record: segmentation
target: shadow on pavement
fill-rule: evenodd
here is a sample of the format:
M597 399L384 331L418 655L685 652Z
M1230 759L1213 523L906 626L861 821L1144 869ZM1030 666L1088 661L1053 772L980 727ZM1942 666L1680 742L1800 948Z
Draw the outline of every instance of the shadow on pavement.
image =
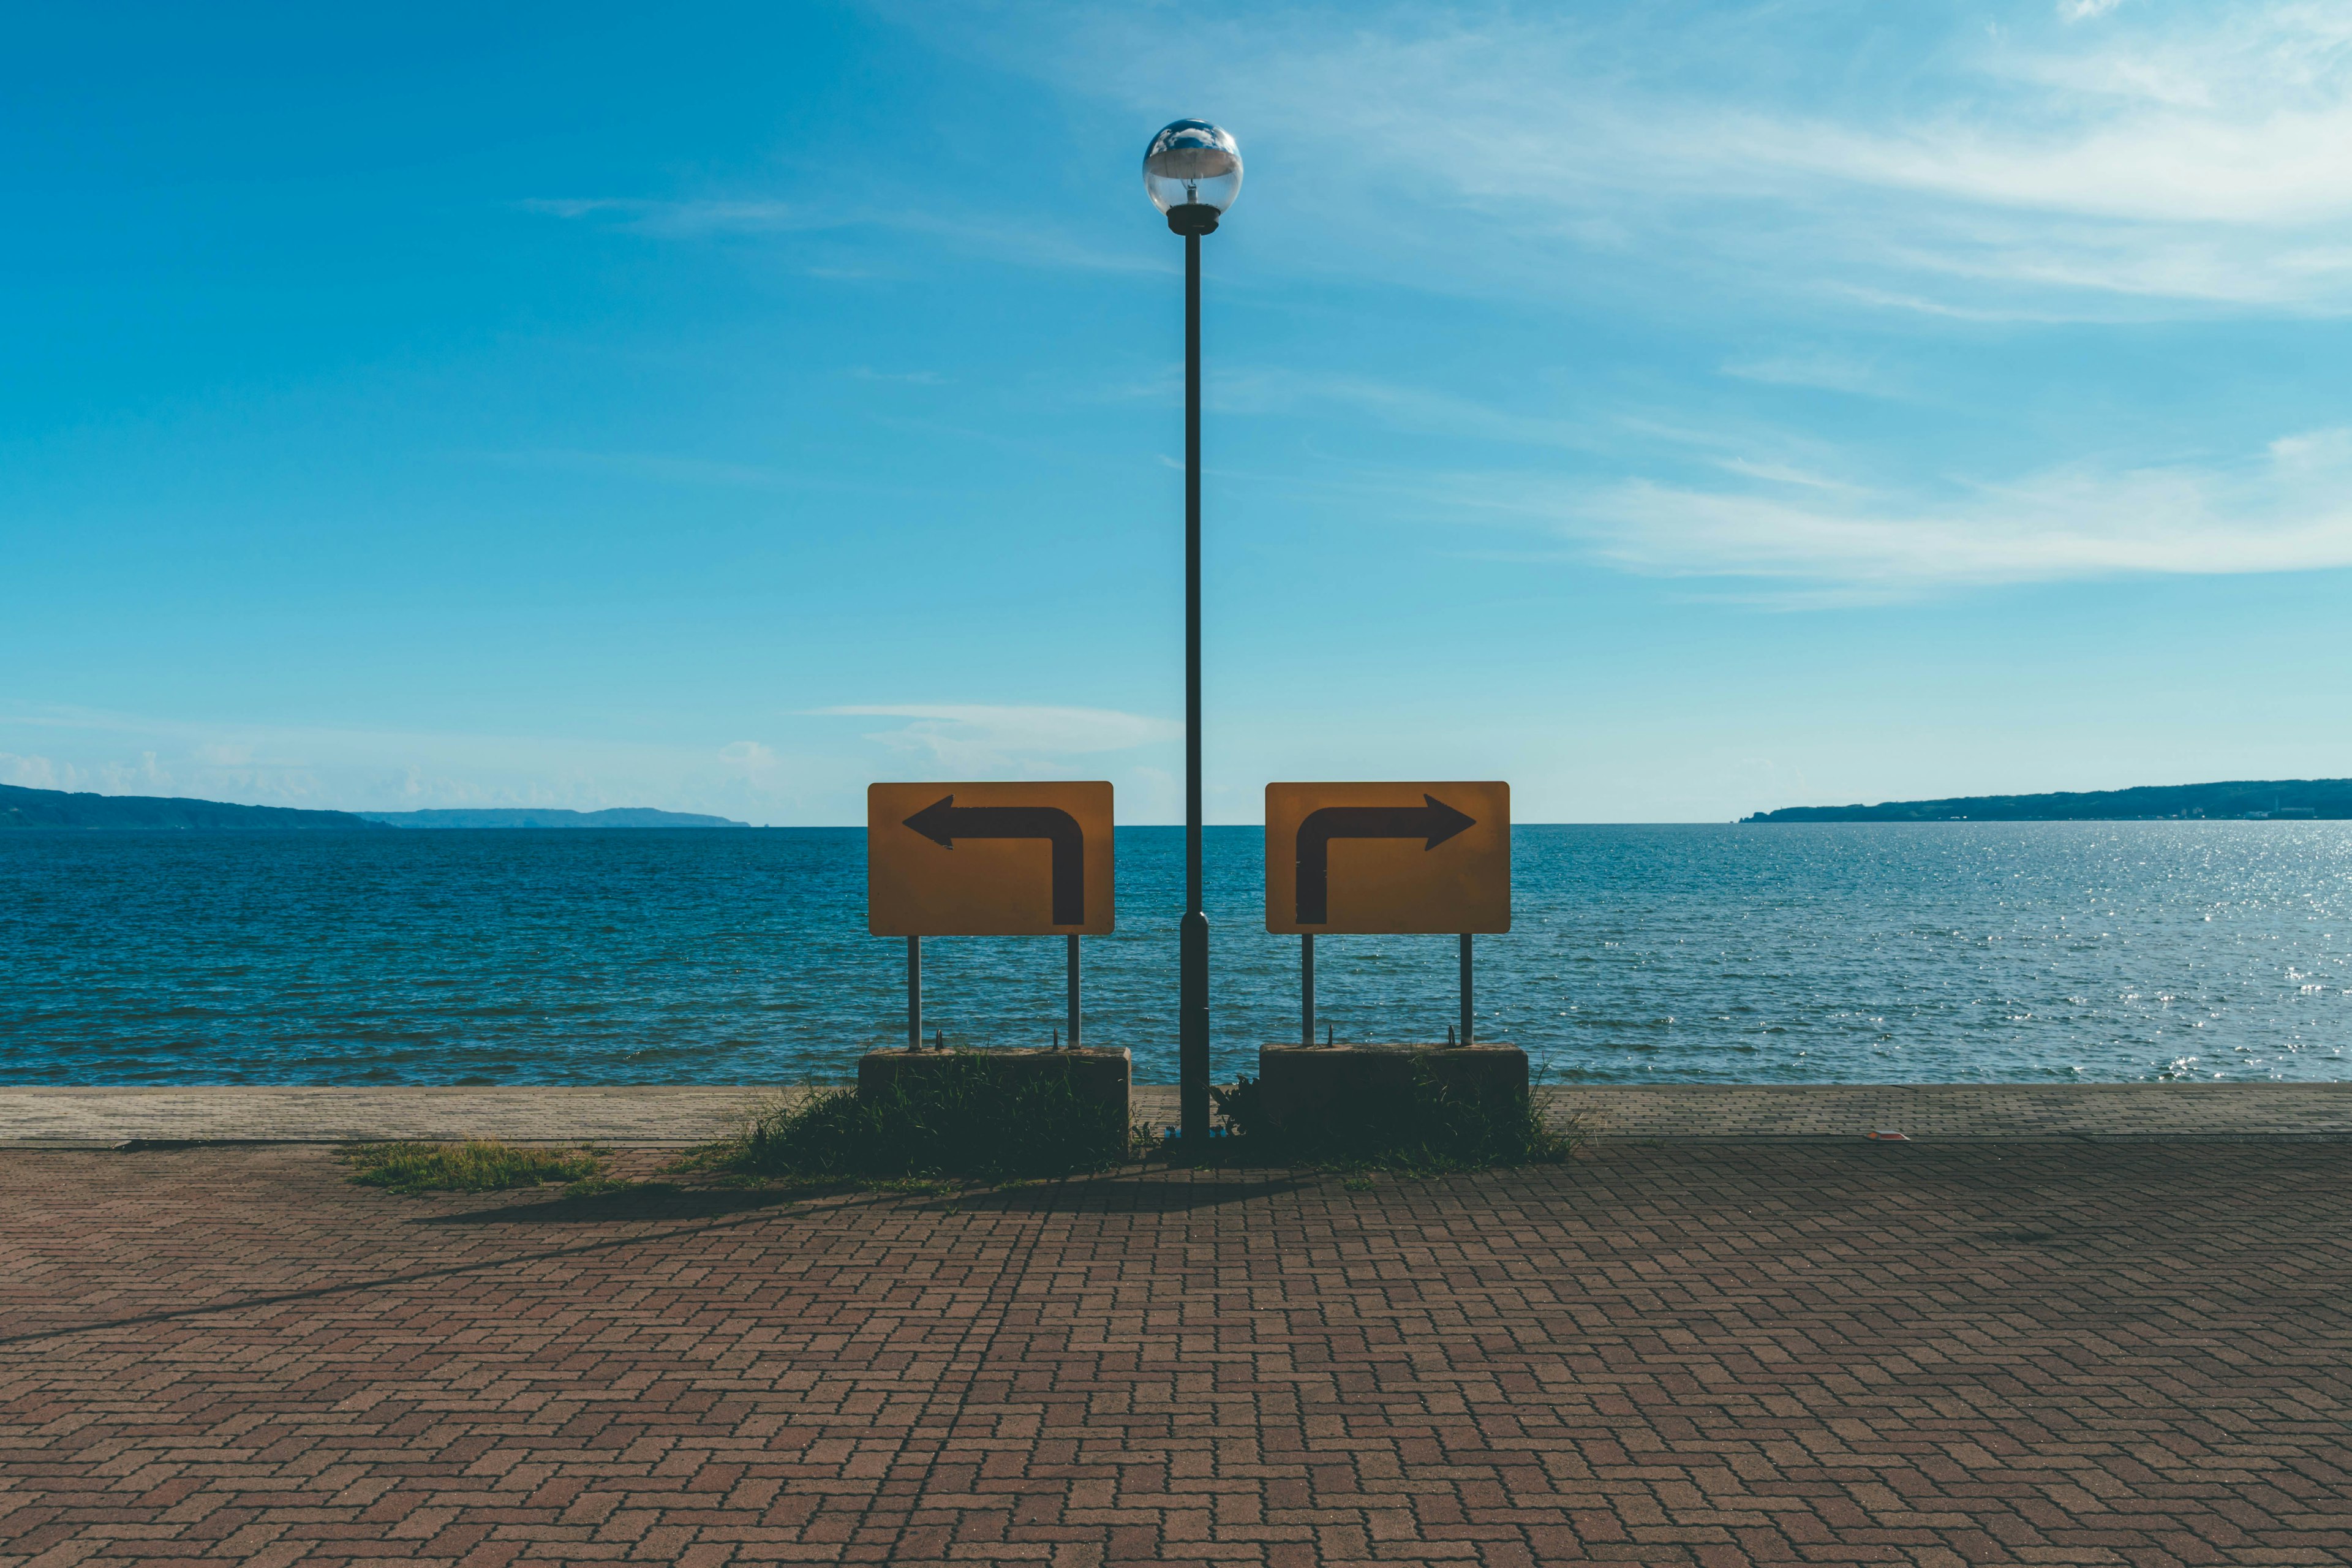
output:
M495 1206L417 1216L412 1223L425 1226L556 1226L707 1219L786 1207L810 1200L864 1205L899 1205L917 1211L941 1212L1180 1214L1270 1197L1316 1184L1319 1177L1284 1171L1243 1171L1228 1167L1197 1172L1157 1167L1002 1187L910 1192L839 1183L761 1188L682 1187L660 1181L591 1194L520 1197Z
M1265 1198L1315 1184L1317 1178L1284 1173L1270 1174L1148 1171L1123 1173L939 1196L919 1204L924 1208L969 1212L1178 1214Z
M422 1216L414 1222L422 1226L450 1226L501 1225L580 1225L720 1217L760 1209L788 1206L806 1194L742 1189L684 1189L666 1184L647 1184L638 1186L585 1195L534 1198L497 1207Z

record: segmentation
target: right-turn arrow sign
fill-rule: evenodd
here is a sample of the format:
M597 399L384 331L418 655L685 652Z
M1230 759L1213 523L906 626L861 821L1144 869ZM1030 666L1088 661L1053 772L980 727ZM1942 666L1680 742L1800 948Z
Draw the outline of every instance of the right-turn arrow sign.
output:
M1508 785L1488 783L1271 784L1266 791L1267 928L1276 931L1444 933L1507 931L1509 923ZM1335 846L1342 846L1339 866L1334 867Z
M1337 838L1424 839L1424 851L1433 850L1475 824L1474 819L1438 800L1434 795L1424 794L1423 806L1324 806L1309 812L1297 830L1296 917L1300 925L1326 926L1328 922L1328 857L1330 841Z

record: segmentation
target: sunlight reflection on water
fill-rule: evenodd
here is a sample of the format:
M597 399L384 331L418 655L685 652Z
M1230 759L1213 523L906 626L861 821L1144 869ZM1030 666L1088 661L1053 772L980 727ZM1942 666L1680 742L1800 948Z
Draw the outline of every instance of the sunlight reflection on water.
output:
M900 1041L903 946L864 932L862 832L824 830L205 835L27 834L0 839L0 1080L22 1083L773 1081L844 1077L862 1049ZM1555 1079L1591 1081L2021 1081L2352 1078L2352 825L2327 823L1538 826L1515 830L1515 931L1477 940L1480 1035L1523 1044ZM1150 827L1119 833L1120 932L1086 942L1088 1039L1133 1048L1141 1080L1171 1079L1181 833ZM1297 1033L1297 940L1262 931L1260 834L1223 827L1209 838L1217 1071L1250 1070L1255 1044ZM929 1015L951 1043L1045 1044L1061 1015L1058 940L938 939L926 945ZM1455 1008L1450 938L1322 938L1318 944L1320 1013L1340 1039L1441 1039Z

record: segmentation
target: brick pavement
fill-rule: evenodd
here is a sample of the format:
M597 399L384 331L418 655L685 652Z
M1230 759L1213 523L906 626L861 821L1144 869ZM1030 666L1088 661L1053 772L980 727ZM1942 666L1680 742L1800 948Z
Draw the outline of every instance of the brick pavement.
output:
M516 1141L590 1141L650 1146L703 1143L734 1128L749 1107L773 1090L748 1087L710 1085L362 1087L233 1085L229 1086L72 1087L0 1086L0 1144L110 1147L127 1141L340 1142L395 1139L440 1140L487 1137Z
M509 1194L406 1200L342 1184L327 1151L298 1146L0 1155L0 1564L552 1561L1349 1563L2325 1563L2352 1561L2352 1147L2335 1142L1601 1143L1570 1166L1350 1189L1327 1175L1152 1172L950 1198L860 1196L797 1202L726 1191L567 1201Z
M2141 1083L2111 1085L1732 1085L1549 1086L1538 1090L1555 1118L1574 1117L1592 1138L1853 1137L1887 1127L1921 1138L2167 1137L2183 1135L2352 1137L2352 1083ZM495 1137L518 1141L590 1141L642 1146L695 1144L732 1130L749 1107L777 1090L742 1085L383 1088L229 1086L88 1088L0 1086L0 1146L110 1147L130 1141L338 1142L370 1139ZM1173 1086L1136 1085L1135 1114L1157 1124L1178 1120Z
M1857 1137L1885 1128L1924 1139L2171 1138L2184 1136L2352 1138L2352 1083L2149 1082L2126 1084L1776 1085L1664 1084L1652 1086L1556 1087L1540 1089L1554 1117L1575 1117L1590 1137L1741 1138Z

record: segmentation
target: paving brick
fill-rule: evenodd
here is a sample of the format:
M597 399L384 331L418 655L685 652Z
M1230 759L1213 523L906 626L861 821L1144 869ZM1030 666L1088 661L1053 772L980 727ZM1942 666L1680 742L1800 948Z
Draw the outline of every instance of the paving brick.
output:
M347 1184L325 1151L298 1146L0 1154L0 1565L193 1563L817 1562L1703 1563L2352 1563L2352 1144L2328 1142L1986 1138L1941 1143L1603 1140L1570 1166L1345 1189L1336 1178L1276 1172L1139 1173L950 1198L862 1195L791 1202L723 1190L565 1203L535 1194L403 1199Z

